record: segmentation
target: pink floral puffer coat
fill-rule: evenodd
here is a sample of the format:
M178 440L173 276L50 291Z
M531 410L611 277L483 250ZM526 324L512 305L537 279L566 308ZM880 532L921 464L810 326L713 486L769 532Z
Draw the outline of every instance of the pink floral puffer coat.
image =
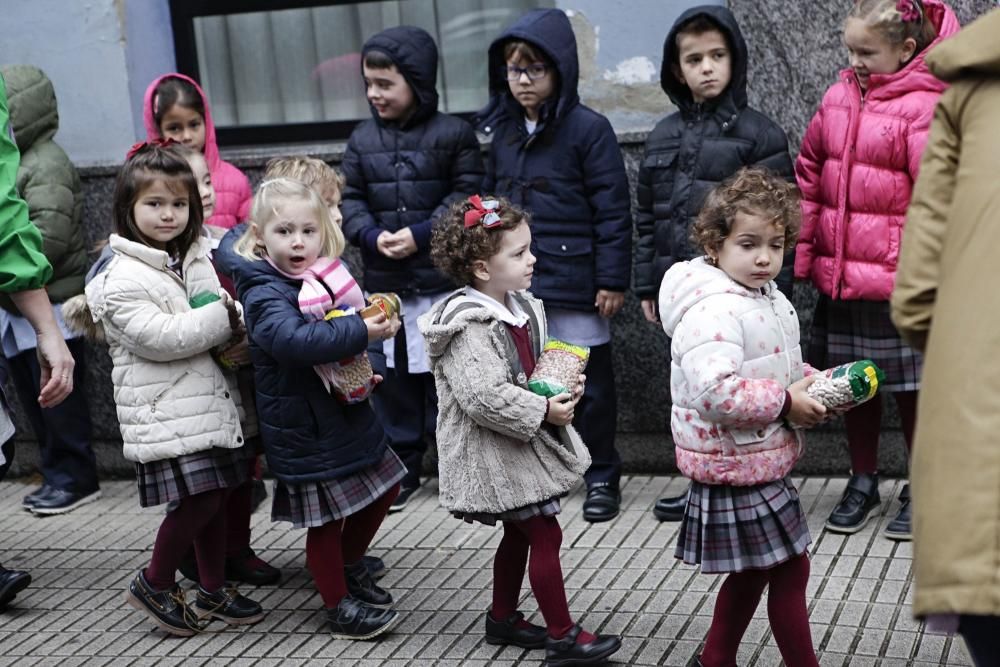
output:
M779 417L785 400L787 386L813 371L803 364L799 342L799 324L794 308L772 281L763 291L744 288L721 271L699 258L673 265L664 276L658 299L664 329L671 340L671 426L678 468L686 476L701 483L748 486L781 479L789 473L802 451L802 434L787 427Z
M202 99L205 112L205 143L203 151L211 176L216 195L216 201L213 215L204 223L228 229L245 220L249 215L252 193L248 179L245 174L236 167L221 159L216 141L216 135L209 104L204 92L196 82L183 74L175 73L159 77L150 84L145 93L143 115L148 140L161 138L160 130L155 121L153 111L153 95L157 86L164 78L174 77L188 81L194 85Z
M925 10L938 31L938 38L898 72L887 75L871 74L867 92L863 97L852 68L840 71L840 80L828 90L807 129L795 168L798 184L802 192L802 228L796 250L795 277L811 279L821 293L837 299L888 301L893 288L903 227L935 105L946 84L930 74L923 58L929 49L961 28L952 10L939 0L924 0Z

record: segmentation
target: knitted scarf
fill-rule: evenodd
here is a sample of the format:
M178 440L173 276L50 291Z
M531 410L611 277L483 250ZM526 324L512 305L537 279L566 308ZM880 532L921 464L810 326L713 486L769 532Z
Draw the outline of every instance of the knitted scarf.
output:
M280 275L303 282L298 297L299 310L309 319L322 321L331 310L360 310L367 305L362 291L343 263L338 259L320 257L301 274L293 275L283 271L268 257L264 258ZM320 364L313 367L328 391L335 386L338 378L338 369L365 353L350 358L330 363Z

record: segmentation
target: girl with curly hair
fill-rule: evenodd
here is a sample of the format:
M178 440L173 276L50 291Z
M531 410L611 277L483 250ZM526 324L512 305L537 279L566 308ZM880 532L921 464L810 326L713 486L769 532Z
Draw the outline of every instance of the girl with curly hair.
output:
M710 629L699 664L708 667L736 664L737 649L765 588L769 586L767 617L786 665L818 666L811 640L806 604L810 535L797 492L788 476L803 447L802 435L789 424L810 427L825 419L826 409L806 393L813 370L802 362L797 314L775 283L786 249L795 242L799 221L798 198L794 186L761 168L743 168L709 195L692 231L692 242L706 253L702 257L674 264L665 275L658 297L662 324L671 341L671 427L679 470L692 480L674 555L688 564L699 564L703 573L729 573L719 591Z
M590 463L590 456L571 424L586 379L581 376L576 390L548 398L530 391L527 384L548 334L543 304L528 292L535 263L527 214L505 201L475 196L453 205L436 223L431 242L431 257L439 269L463 287L435 304L417 323L426 341L439 399L437 430L440 502L459 519L504 527L494 562L492 605L484 620L487 643L546 650L547 665L584 665L601 663L622 645L616 636L596 636L581 629L570 617L559 557L562 535L558 520L561 496L573 489ZM530 624L517 609L525 568L546 627Z

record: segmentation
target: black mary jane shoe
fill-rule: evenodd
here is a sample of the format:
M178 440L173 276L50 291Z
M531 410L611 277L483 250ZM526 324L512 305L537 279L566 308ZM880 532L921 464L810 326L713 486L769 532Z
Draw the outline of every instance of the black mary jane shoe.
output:
M281 577L281 571L258 557L251 547L246 547L235 556L227 557L225 563L225 578L229 581L238 581L255 586L277 585Z
M371 639L388 631L400 618L395 610L378 608L367 604L347 594L339 603L337 607L326 610L327 622L330 627L331 635L336 638L363 640Z
M364 555L361 560L365 565L371 577L376 580L384 577L387 572L387 567L383 559L379 557L370 555Z
M31 583L31 575L26 572L14 570L9 570L0 565L0 611L3 611L13 601L17 594L23 591Z
M687 503L688 494L686 492L678 496L668 497L657 500L652 511L655 517L662 522L677 522L682 521Z
M618 487L605 484L589 486L583 506L583 516L586 521L593 523L605 522L614 519L618 515L620 510L621 496Z
M864 473L853 475L850 479L840 501L830 515L825 525L826 529L836 533L849 534L857 533L863 529L873 514L877 512L880 507L880 498L878 488L878 478L877 474Z
M489 611L485 617L485 642L492 645L511 645L526 649L540 649L545 647L548 635L545 628L531 624L527 627L520 627L518 622L524 619L522 612L515 612L502 621L496 621Z
M621 648L621 640L618 636L598 635L592 642L580 644L575 640L581 631L580 625L574 625L570 632L560 639L546 638L546 650L545 667L572 667L601 664Z
M371 606L381 608L389 608L393 602L391 594L376 583L363 559L356 563L345 566L344 571L348 592L355 598Z
M890 540L899 541L908 541L912 540L912 511L910 489L910 484L905 484L899 495L900 504L900 508L897 515L889 522L884 531L884 536Z

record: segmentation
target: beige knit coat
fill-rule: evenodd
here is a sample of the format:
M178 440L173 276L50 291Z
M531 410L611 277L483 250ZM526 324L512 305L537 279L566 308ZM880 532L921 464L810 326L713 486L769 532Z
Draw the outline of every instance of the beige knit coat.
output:
M590 464L590 457L574 428L543 428L548 399L527 390L527 382L506 327L489 308L467 300L462 289L440 301L417 322L425 338L438 393L437 445L439 458L440 502L448 511L498 513L551 499L574 488ZM530 314L537 356L547 334L542 303L526 293L516 295L523 309Z

